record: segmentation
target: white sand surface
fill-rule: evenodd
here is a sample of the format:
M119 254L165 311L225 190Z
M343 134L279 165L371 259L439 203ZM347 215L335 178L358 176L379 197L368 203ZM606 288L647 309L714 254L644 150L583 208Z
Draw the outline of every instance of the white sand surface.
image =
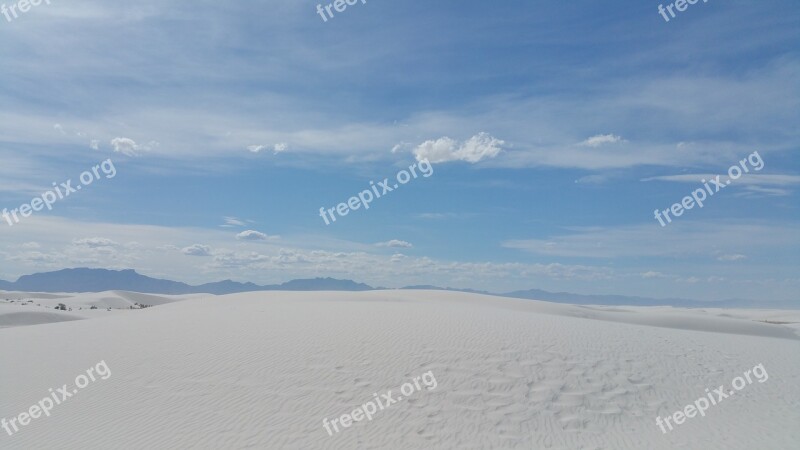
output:
M117 314L121 310L129 310L137 304L153 306L194 298L208 296L208 294L170 295L157 295L118 291L112 291L96 293L69 294L65 293L58 294L40 293L12 292L0 291L0 328L33 325L91 318L107 317L111 314ZM63 304L69 309L65 311L55 309L59 304Z
M800 340L794 326L759 322L796 320L797 312L577 306L440 291L375 291L371 292L266 292L184 299L141 310L79 311L87 319L0 329L0 419L14 417L50 394L47 389L74 385L76 376L104 360L112 376L92 382L52 410L51 416L36 418L11 437L0 428L0 449L507 449L800 449ZM654 421L657 416L665 417L706 395L705 389L725 385L760 363L770 376L762 383L756 381L664 435ZM329 437L322 422L341 416L391 389L396 398L400 385L429 371L436 378L436 389L422 389L374 415L373 421L359 421ZM83 306L110 297L137 302L140 294L105 293L82 296Z

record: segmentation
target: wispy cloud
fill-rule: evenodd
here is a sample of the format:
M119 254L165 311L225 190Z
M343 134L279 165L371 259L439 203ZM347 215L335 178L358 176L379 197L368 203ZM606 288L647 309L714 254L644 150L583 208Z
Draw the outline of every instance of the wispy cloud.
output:
M796 175L782 174L758 174L748 173L735 180L730 179L726 174L720 175L720 181L727 186L743 188L745 192L738 192L735 196L742 197L789 196L792 191L785 187L800 185L800 176ZM721 174L701 173L689 174L658 176L645 178L641 180L646 182L651 181L659 181L696 184L699 185L705 181L711 180Z
M749 173L743 175L735 181L736 184L743 185L758 185L781 186L787 186L800 185L800 175L778 174L755 174ZM662 181L699 184L703 180L707 180L711 179L721 174L703 173L691 174L671 175L650 177L642 179L642 181ZM720 180L725 181L729 179L724 173ZM731 184L735 183L732 180Z
M593 136L579 143L578 145L597 148L604 145L617 143L620 142L624 142L622 137L611 134L607 134L603 135L602 134Z
M695 257L716 252L718 248L737 249L746 249L755 252L765 252L789 247L800 248L800 241L795 230L790 226L740 223L711 223L705 222L673 223L670 228L661 228L654 220L654 224L611 227L598 227L576 228L571 232L544 239L525 239L504 241L502 245L507 248L513 248L541 255L567 257L596 258L651 257ZM744 240L741 236L759 236L759 240Z
M742 254L724 254L717 257L718 262L719 261L738 261L746 259L746 256Z
M223 227L234 227L245 226L246 224L245 222L235 217L226 216L223 219L225 223L219 226Z

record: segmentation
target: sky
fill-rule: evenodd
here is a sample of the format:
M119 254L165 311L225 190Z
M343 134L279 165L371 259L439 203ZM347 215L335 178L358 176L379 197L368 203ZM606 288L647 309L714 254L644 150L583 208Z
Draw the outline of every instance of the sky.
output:
M612 294L703 299L796 300L800 287L799 189L800 185L800 4L795 0L697 2L666 21L657 8L667 0L572 1L360 1L331 16L308 1L217 2L53 0L0 17L0 209L21 211L0 220L0 279L12 281L25 274L76 267L134 269L145 275L196 284L227 279L271 285L296 278L337 277L389 288L421 284L506 292L531 288L587 294ZM676 212L663 227L656 215L701 189L718 174L724 188ZM391 191L342 215L335 208L386 180ZM396 175L414 165L418 176L398 184ZM727 178L730 166L748 167L737 180ZM46 209L36 198L56 198Z

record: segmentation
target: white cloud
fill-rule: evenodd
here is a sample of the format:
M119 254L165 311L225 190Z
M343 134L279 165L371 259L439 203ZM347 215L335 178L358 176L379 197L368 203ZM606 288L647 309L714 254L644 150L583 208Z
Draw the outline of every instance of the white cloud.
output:
M127 156L138 156L141 151L145 151L151 148L148 146L142 146L138 144L133 140L129 138L122 137L118 137L111 140L111 145L115 152L121 153Z
M220 226L222 227L245 226L245 222L242 221L235 217L231 217L227 216L223 218L225 222L226 223Z
M285 151L289 149L288 143L284 142L273 144L272 149L275 155ZM247 150L253 153L258 153L265 149L270 147L267 145L247 145Z
M423 213L415 214L414 217L419 219L432 220L459 219L463 219L470 218L477 215L474 213L460 213L447 212L443 213Z
M640 274L641 277L646 279L655 278L664 278L667 276L664 274L659 272L653 271L649 271Z
M100 141L95 139L91 140L89 145L91 149L95 150L99 150Z
M728 186L739 186L745 190L736 193L736 197L745 197L750 198L772 196L788 196L792 191L783 187L793 186L800 184L800 176L796 175L778 174L762 174L746 173L736 180L730 179L723 171L723 174L700 173L662 176L651 177L642 179L641 181L662 181L695 184L702 187L703 181L713 180L720 175L720 182Z
M263 233L253 230L246 230L236 235L236 239L240 240L251 241L258 241L263 240L274 239L276 236L269 236Z
M625 141L622 138L622 137L611 134L607 134L605 135L597 135L593 136L578 144L578 145L592 147L598 147L603 145L616 143Z
M393 263L397 263L401 262L407 258L409 258L407 256L401 253L396 253L391 256L390 261Z
M428 140L419 145L413 152L418 161L427 159L432 163L438 163L452 161L464 161L472 163L476 163L486 158L494 158L500 153L505 142L495 138L484 132L482 132L461 143L448 137L443 137L436 140Z
M731 253L762 253L770 249L797 247L800 243L796 237L796 233L791 226L741 223L687 222L674 222L666 228L660 227L655 219L652 223L614 227L589 227L572 229L569 233L544 238L503 241L502 245L507 248L514 248L545 256L600 258L641 257L645 256L672 257L691 257L713 254L720 249L727 249ZM760 236L759 240L743 240L741 236ZM656 241L660 245L652 245Z
M379 247L402 248L411 248L414 246L410 243L405 241L393 239L385 242L380 242L375 244L375 246Z
M6 272L5 279L31 273L73 267L133 268L146 275L198 284L228 278L264 284L278 283L292 279L325 276L353 279L375 286L394 287L417 284L432 284L483 289L500 292L537 287L544 289L572 291L598 285L606 292L641 296L641 286L673 295L692 296L696 289L705 290L709 276L726 277L730 282L706 291L710 297L794 298L800 286L795 265L780 260L765 266L740 266L748 261L715 267L719 272L707 273L705 261L723 254L747 254L750 259L778 248L790 252L798 248L795 227L762 224L734 226L715 222L701 226L700 232L693 231L697 224L673 232L659 227L657 222L640 228L613 228L575 229L568 233L583 234L583 238L574 242L563 237L550 239L557 244L543 249L551 253L580 253L594 256L593 249L600 255L663 254L688 255L699 265L681 267L681 273L671 274L672 266L660 268L661 257L643 270L640 263L626 269L623 261L602 260L592 264L577 265L551 262L563 258L537 257L538 263L477 262L406 256L362 243L307 236L290 236L282 240L282 246L270 245L272 241L232 242L230 229L203 228L83 222L52 216L31 216L24 228L14 229L14 233L0 233L0 264ZM199 258L200 264L185 265L185 256L174 242L202 243L213 249L212 257ZM697 276L701 281L695 284L680 283L687 291L672 291L677 277ZM82 240L86 245L72 245L76 228L89 236L105 236ZM19 249L21 243L37 241L43 247L38 250ZM634 280L645 284L629 291L620 280ZM130 249L126 246L92 248L88 246L140 242ZM666 277L641 278L645 271L661 271ZM741 236L761 236L755 241Z
M491 162L495 167L532 167L625 168L644 164L685 167L751 151L754 142L765 142L764 136L771 136L770 147L786 149L797 147L792 135L773 131L791 128L798 118L795 96L785 94L797 92L798 63L783 59L746 74L670 74L609 80L602 88L577 99L573 95L487 96L473 99L472 107L420 111L399 118L404 127L360 115L348 120L337 110L307 114L307 104L286 95L270 97L270 112L275 122L270 129L242 103L264 104L264 98L237 97L241 92L216 97L220 103L210 110L167 102L154 102L147 95L131 97L128 104L110 117L75 116L71 123L93 135L119 135L121 125L129 136L156 132L169 148L171 158L194 160L214 156L227 156L231 146L244 149L249 143L290 141L310 154L363 157L373 154L376 147L388 149L411 136L441 136L460 136L468 130L490 130L516 146ZM42 145L64 143L58 132L36 135L61 119L47 113L28 113L10 110L0 114L0 133L9 142L25 142L35 134ZM575 144L597 133L598 127L606 127L623 136L636 132L636 147L621 144L602 146L603 152ZM65 63L48 60L53 67L70 67L78 77L95 66L91 64L68 64L72 55L65 51L50 56ZM675 143L662 138L671 135L693 136L677 152ZM125 75L134 63L103 67L114 75ZM237 69L238 74L261 70L255 66ZM725 141L729 136L738 135L746 130L741 140ZM222 76L224 67L206 67ZM670 117L667 122L656 123L655 117ZM318 62L328 69L331 62ZM379 152L388 160L389 152Z
M731 184L759 185L782 186L800 185L800 175L772 174L758 174L748 173L735 180L731 180ZM651 177L642 179L641 181L662 181L700 184L704 180L714 179L719 174L703 173L692 174L672 175ZM719 177L721 181L727 181L728 177L723 175Z
M608 181L613 177L609 174L596 174L584 176L574 181L577 184L600 184L604 183Z
M194 244L194 245L181 249L182 253L189 256L211 256L211 248L205 245L198 244Z
M393 154L401 151L405 149L409 149L413 147L413 144L412 144L405 142L400 142L392 147L391 152Z
M114 241L110 239L98 237L93 237L91 238L75 239L72 241L73 245L78 246L92 248L115 247L120 245Z
M792 193L790 190L781 188L771 188L763 187L755 185L749 185L744 187L744 191L738 193L734 195L738 197L751 198L755 198L771 196L786 196Z
M50 264L55 263L60 260L62 255L52 254L47 254L36 251L31 252L27 252L9 257L10 260L20 262L26 264L31 264L35 265L42 264Z
M742 254L725 254L717 257L718 262L719 261L738 261L746 259L746 256Z

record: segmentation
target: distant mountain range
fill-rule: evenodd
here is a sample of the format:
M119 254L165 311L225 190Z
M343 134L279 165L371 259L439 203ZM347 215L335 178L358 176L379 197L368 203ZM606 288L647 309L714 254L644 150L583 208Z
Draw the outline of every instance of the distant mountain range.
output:
M16 282L0 281L0 290L39 292L99 292L117 290L156 294L181 294L204 293L220 295L244 292L280 290L289 291L363 291L381 289L353 281L329 278L297 279L278 285L259 285L252 283L243 283L227 280L194 286L185 283L144 276L131 269L118 271L102 269L76 268L22 276ZM445 288L429 285L406 286L400 289L445 290L563 303L586 305L674 306L679 307L707 308L711 307L744 308L800 309L800 302L780 301L766 302L738 299L719 301L703 301L675 298L660 299L617 295L586 295L561 292L551 292L535 289L505 293L493 293L469 289Z
M321 290L342 291L363 291L374 289L368 285L348 280L339 280L331 278L297 279L278 285L269 285L261 286L251 283L243 283L227 280L195 286L180 282L153 278L142 275L131 269L118 271L102 269L76 268L22 276L15 283L0 280L0 289L7 290L39 292L98 292L117 290L156 294L178 294L207 293L221 295L242 292L276 290L301 291L317 291Z

